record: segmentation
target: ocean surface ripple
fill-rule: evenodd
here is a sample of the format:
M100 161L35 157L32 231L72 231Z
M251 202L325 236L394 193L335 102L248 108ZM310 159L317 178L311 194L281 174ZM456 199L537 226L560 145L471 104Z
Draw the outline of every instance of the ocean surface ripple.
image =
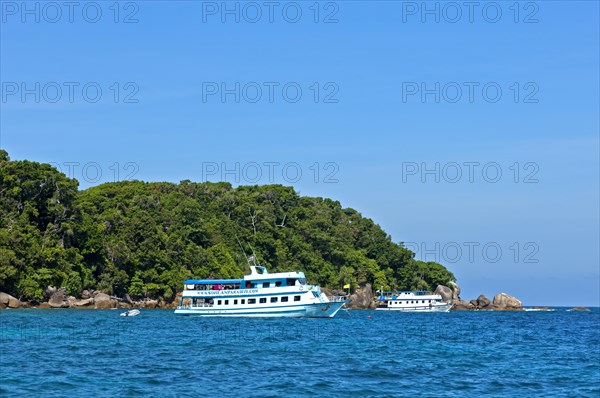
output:
M122 317L115 310L59 310L25 309L0 311L0 396L183 397L213 396L280 397L324 396L331 397L406 397L549 396L600 397L600 310L595 308L590 312L568 312L561 309L551 312L458 312L421 314L369 311L342 312L334 319L248 319L183 317L174 315L171 310L145 310L137 317Z

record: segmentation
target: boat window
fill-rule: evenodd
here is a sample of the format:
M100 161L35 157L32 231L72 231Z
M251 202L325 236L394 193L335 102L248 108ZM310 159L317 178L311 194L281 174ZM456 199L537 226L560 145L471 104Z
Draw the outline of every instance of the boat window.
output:
M241 299L241 304L245 304L245 299Z
M229 304L229 300L224 300L224 304L227 305Z
M276 287L280 287L282 285L282 281L276 281L275 284Z
M248 299L248 304L254 304L256 303L256 299Z
M246 288L251 288L252 285L250 281L247 281L246 284Z
M276 297L271 297L270 301L271 303L275 303L278 302L278 298Z
M236 298L234 301L234 305L237 305L238 304L238 300Z
M294 278L289 278L287 279L286 280L286 285L289 286L295 286L296 279Z
M422 303L425 303L425 300L422 300Z
M294 296L294 301L300 301L301 299L301 297L299 296Z
M260 303L266 303L266 298L260 298Z
M269 288L270 286L270 282L264 282L263 284L263 288Z
M286 296L282 297L281 298L281 302L288 302L288 297Z
M221 305L221 300L218 300L217 303L217 305Z
M305 285L306 284L306 280L304 279L299 279L299 281L301 285Z

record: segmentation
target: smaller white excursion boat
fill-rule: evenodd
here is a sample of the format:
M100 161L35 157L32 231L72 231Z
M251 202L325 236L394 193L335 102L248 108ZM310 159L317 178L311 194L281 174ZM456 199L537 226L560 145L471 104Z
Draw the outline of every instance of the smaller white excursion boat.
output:
M140 311L137 309L134 309L127 311L120 314L120 316L126 317L131 316L136 316L140 314Z
M378 298L378 306L375 310L392 310L408 312L448 312L453 304L444 302L440 295L429 293L422 291L402 291L400 292L381 292Z

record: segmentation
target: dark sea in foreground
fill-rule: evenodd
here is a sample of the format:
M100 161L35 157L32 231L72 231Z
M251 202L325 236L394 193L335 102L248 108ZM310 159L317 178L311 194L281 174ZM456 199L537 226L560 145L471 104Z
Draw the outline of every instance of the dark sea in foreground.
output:
M120 310L71 310L13 309L0 311L0 397L158 397L245 396L268 397L308 396L371 397L430 397L525 396L600 397L600 310L595 308L590 312L567 312L561 309L551 312L460 312L423 314L369 311L342 312L335 319L248 319L183 317L174 315L171 310L145 310L137 317L119 317Z

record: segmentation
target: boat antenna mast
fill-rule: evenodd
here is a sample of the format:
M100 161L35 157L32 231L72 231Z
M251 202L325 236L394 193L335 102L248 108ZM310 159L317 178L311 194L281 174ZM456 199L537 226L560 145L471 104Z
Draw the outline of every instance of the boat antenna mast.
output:
M248 257L247 253L245 251L241 242L237 236L236 234L236 239L245 257L248 264L254 263L254 267L255 266L263 270L263 274L266 269L262 266L260 264L257 260L257 257L255 252L253 248L250 244L248 244L250 248L252 251L252 256Z
M256 254L253 248L250 244L248 244L250 248L252 251L252 261L256 264L254 265L260 266L260 263L258 262Z
M247 263L250 263L250 259L244 249L242 244L237 235L235 236L238 243L242 252Z
M251 261L253 262L255 267L261 270L262 274L266 274L267 272L266 268L259 263L258 259L254 250L252 246L248 243L249 246L252 251L252 256L248 259L249 263Z

